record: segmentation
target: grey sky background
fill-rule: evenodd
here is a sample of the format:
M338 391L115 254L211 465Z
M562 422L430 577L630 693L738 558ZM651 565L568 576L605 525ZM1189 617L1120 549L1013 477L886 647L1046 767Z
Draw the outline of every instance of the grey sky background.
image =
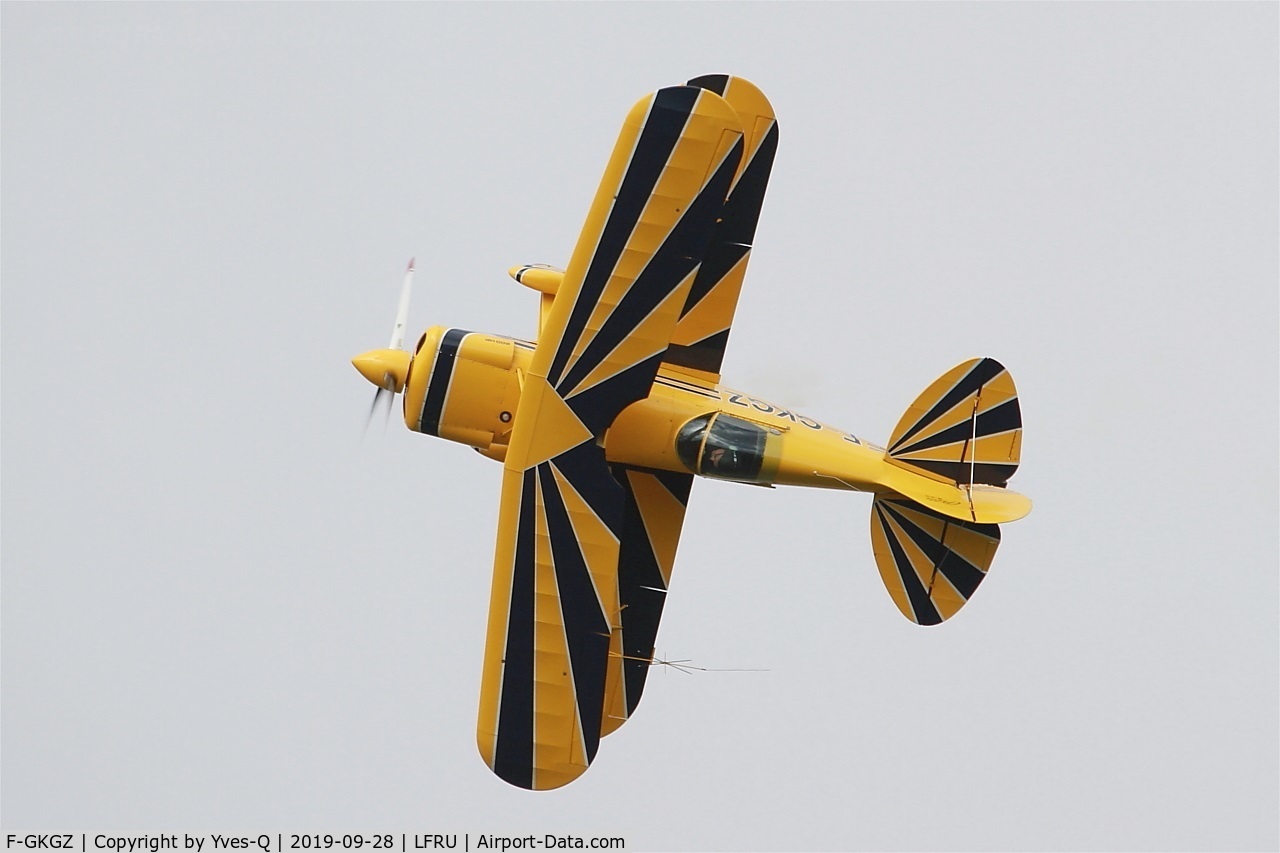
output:
M3 823L6 830L547 833L624 835L630 849L1275 849L1280 843L1280 670L1277 567L1278 65L1276 4L350 5L4 3L2 15L3 179ZM478 758L473 736L501 469L469 450L403 430L360 432L372 392L347 359L387 341L405 260L420 260L409 335L433 323L533 337L537 297L504 276L515 262L565 263L627 107L649 90L716 71L749 77L769 95L780 118L781 144L725 366L725 382L881 442L925 385L964 357L992 355L1009 367L1022 392L1024 464L1011 485L1036 500L1033 515L1010 526L983 590L951 623L923 630L901 618L883 589L870 552L865 496L700 482L695 486L658 651L711 668L767 668L763 673L653 673L641 708L576 784L541 796L506 786Z

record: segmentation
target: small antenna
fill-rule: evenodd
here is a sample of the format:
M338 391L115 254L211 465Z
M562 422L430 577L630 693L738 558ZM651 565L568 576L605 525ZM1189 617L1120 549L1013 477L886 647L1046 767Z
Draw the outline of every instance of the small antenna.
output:
M638 656L622 655L624 659L644 662L652 666L661 666L672 669L687 675L695 671L704 672L768 672L772 670L757 668L713 668L694 665L691 659L668 659L655 655L651 658Z

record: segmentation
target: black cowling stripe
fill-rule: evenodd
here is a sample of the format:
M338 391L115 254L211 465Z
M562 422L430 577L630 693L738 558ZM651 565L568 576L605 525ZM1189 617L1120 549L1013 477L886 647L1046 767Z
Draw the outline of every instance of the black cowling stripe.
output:
M887 506L883 508L898 521L901 527L917 546L925 553L935 569L945 577L966 601L986 576L983 572L957 552L950 549L941 541L919 526L901 512ZM962 522L955 520L948 522L962 527Z
M685 279L704 257L715 216L722 207L725 194L741 153L741 138L696 196L586 348L574 367L556 387L566 395L624 341ZM616 411L609 416L610 423Z
M460 329L449 329L443 337L439 346L434 367L430 376L419 421L420 431L433 436L438 436L443 410L456 362L456 356L462 340L472 332Z
M524 471L514 556L513 578L503 663L497 734L493 771L510 784L529 789L533 788L534 710L534 626L535 552L534 540L536 529L535 468Z
M1005 369L992 358L983 358L965 375L924 415L917 420L915 424L903 433L888 452L892 456L915 435L951 410L962 401L975 393L985 384Z
M587 564L576 536L557 483L551 469L553 463L544 463L538 467L550 542L578 713L581 724L587 763L594 758L598 746L603 710L611 628L603 611Z
M558 388L563 370L603 292L634 229L681 135L699 96L699 89L691 87L672 87L659 90L655 96L626 172L584 278L569 320L548 374L549 383Z
M917 624L926 625L939 624L943 621L915 571L896 534L886 518L886 508L877 500L873 505L888 544L897 570L916 618Z

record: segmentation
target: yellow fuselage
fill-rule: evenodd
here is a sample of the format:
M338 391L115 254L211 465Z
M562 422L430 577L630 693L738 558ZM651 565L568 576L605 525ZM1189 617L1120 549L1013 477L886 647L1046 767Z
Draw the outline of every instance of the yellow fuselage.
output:
M791 485L878 492L896 492L902 478L920 479L885 461L884 448L782 406L709 382L695 373L663 365L648 396L624 409L601 439L610 462L761 485ZM503 461L535 345L522 340L435 326L422 335L405 379L404 412L408 428L469 445L490 458Z

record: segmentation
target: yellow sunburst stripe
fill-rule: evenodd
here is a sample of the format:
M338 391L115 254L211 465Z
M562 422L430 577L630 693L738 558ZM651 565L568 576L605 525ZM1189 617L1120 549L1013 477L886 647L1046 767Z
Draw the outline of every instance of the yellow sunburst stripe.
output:
M524 476L522 472L505 470L502 483L499 518L499 532L496 549L481 685L477 730L477 744L483 759L490 767L494 768L504 662L511 605L517 531L521 513Z
M982 412L995 407L1017 396L1017 391L1011 375L1007 369L1002 369L999 373L982 386L980 408Z
M701 344L703 349L697 353L674 353L671 360L692 369L706 368L708 377L718 380L718 372L710 370L723 356L723 339L731 329L751 252L748 247L730 268L722 272L704 270L703 274L721 276L707 290L698 285L700 295L690 296L697 301L680 320L670 342L677 347L692 347ZM731 206L741 178L754 166L758 180L762 168L765 182L772 164L773 146L766 155L761 153L764 141L775 128L776 121L772 105L758 87L744 79L730 76L721 80L713 76L696 82L719 92L738 115L744 130L744 154L731 183L729 197ZM753 218L759 214L759 199L737 198L741 204L732 215L738 217L749 215ZM743 228L735 221L733 239L753 241L754 225ZM757 155L767 157L769 161L756 163Z
M912 435L908 445L924 442L937 435L960 424L970 422L976 413L978 417L1007 402L1017 396L1015 388L984 385L979 395L970 394L964 397L944 414L938 417ZM921 408L921 416L929 410ZM1000 376L1007 377L1009 373L1003 372Z
M581 287L612 209L612 202L617 196L656 93L651 93L638 101L627 114L587 216L555 299L547 315L530 368L530 375L546 377L581 293Z
M919 547L911 540L909 552L913 554L913 563L918 559L917 571L929 593L929 597L944 621L954 615L967 600ZM952 544L959 544L967 531L955 524L923 513L915 512L901 505L894 505L896 509L937 542L945 544L949 549L958 551ZM911 538L895 519L894 530L900 541Z
M619 541L586 500L562 474L553 462L551 467L555 480L592 580L602 612L607 616L617 612L617 568Z
M584 770L587 764L583 745L562 610L546 513L544 477L538 477L535 547L536 559L534 655L534 789L557 786L565 776L572 778Z
M895 518L891 516L887 519L889 532L893 535L907 557L911 569L927 593L933 583L934 567L932 560L920 548L901 526L900 522Z
M871 535L877 566L891 598L902 614L914 622L925 624L921 614L929 615L928 624L949 619L965 605L985 576L999 544L998 529L992 524L975 528L964 523L942 518L920 506L901 499L877 500L873 503Z
M680 284L647 318L622 340L619 346L565 396L570 398L664 351L673 328L688 294L696 273L696 268Z
M743 283L750 254L749 249L696 305L690 312L680 319L672 336L671 343L682 346L689 346L730 328Z
M748 164L755 156L764 138L776 122L775 114L771 104L761 90L749 81L738 77L730 77L722 97L733 107L741 119L745 134L745 148L743 162L734 178L734 185L746 169Z
M647 537L665 584L669 588L673 566L686 508L655 476L636 471L629 471L628 475L646 531Z
M916 426L973 368L979 360L972 359L953 367L932 383L923 391L905 412L892 433L888 443L889 448L894 447L910 429ZM949 414L962 414L966 417L972 412L972 395L967 395L947 410ZM968 399L968 409L966 412L962 399Z
M883 518L873 510L872 517L871 534L873 553L881 579L894 604L905 617L914 622L918 621L913 611L901 576L887 539L892 534L886 530Z

